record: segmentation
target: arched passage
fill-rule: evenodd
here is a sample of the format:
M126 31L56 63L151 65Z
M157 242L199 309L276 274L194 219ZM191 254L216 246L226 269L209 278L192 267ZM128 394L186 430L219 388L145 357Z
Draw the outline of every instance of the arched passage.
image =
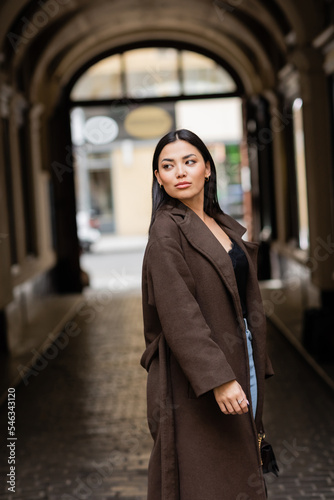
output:
M174 6L158 5L153 7L143 6L139 11L135 9L127 10L124 3L118 8L116 17L110 17L106 5L101 3L93 8L88 6L85 12L71 12L68 23L61 26L53 33L52 42L47 44L32 69L30 94L32 101L41 101L44 107L43 114L39 117L41 130L45 130L45 123L52 123L53 153L45 159L45 163L62 165L68 175L63 175L61 185L58 179L54 179L53 185L55 200L60 199L55 212L56 230L58 245L64 242L63 252L58 248L59 253L65 255L74 246L73 233L73 181L68 169L72 168L69 152L70 136L62 126L62 134L57 133L66 113L68 90L77 74L93 59L108 51L114 51L126 44L139 45L162 43L178 44L197 47L199 33L201 33L201 42L199 50L209 53L226 64L240 82L243 96L257 94L274 83L274 67L266 50L249 28L245 29L245 22L248 18L238 18L235 11L227 11L218 3L211 6L209 10L199 3L192 3L191 14L187 5L182 3L178 11ZM57 277L65 275L67 283L70 275L69 269L77 269L72 260L74 251L70 251L72 256L66 265L66 258L58 259L58 263L63 262L57 272ZM282 54L282 39L278 35L278 29L276 25L274 43ZM87 30L87 18L90 23L90 36L84 36ZM60 284L60 289L67 289L67 284ZM110 19L113 19L113 30L110 29ZM69 196L64 196L67 186ZM72 212L72 225L69 219Z
M39 1L21 0L17 2L4 1L1 8L3 24L0 29L1 57L0 83L1 87L1 168L2 184L6 189L1 201L0 222L3 239L0 248L4 286L0 293L2 311L13 299L14 290L30 281L35 282L53 274L59 291L81 290L75 232L75 212L70 130L68 120L68 92L76 75L92 61L104 54L132 44L157 44L161 41L196 46L224 61L241 82L246 113L245 120L251 153L249 158L254 180L253 196L258 217L253 229L257 238L271 222L272 247L279 263L297 261L305 273L306 281L315 283L319 294L332 292L333 286L331 267L332 254L327 252L328 258L316 261L309 274L304 263L317 252L319 236L325 242L333 227L331 207L332 187L328 76L331 72L331 32L329 28L333 15L331 6L326 2L276 0L269 3L261 0L213 0L140 2L99 0L93 4L87 0L43 0ZM302 98L303 104L310 239L308 253L300 252L288 207L295 206L296 195L289 172L294 168L293 133L291 107L295 98ZM55 178L51 167L56 161L66 169L62 182ZM268 184L274 184L274 198L267 190ZM322 64L326 53L326 69Z

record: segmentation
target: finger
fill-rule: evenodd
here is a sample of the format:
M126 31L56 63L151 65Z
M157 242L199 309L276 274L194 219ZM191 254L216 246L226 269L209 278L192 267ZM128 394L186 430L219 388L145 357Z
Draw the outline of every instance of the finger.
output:
M236 414L236 410L233 405L231 401L227 401L226 403L225 401L225 405L227 409L229 414L235 415Z
M219 402L218 404L221 411L223 413L226 415L230 414L229 413L224 403L223 402Z
M226 415L230 414L229 413L229 410L227 408L224 403L221 403L220 407L222 412Z
M243 414L243 412L238 401L234 400L230 402L233 409L234 410L231 412L229 413L234 414L239 414L239 415Z
M248 411L249 402L244 391L243 390L241 386L240 387L240 392L239 397L235 398L237 399L238 406L242 409L242 413L247 413Z
M234 407L237 414L241 415L243 414L243 410L241 406L244 403L239 403L237 400L234 404Z
M248 412L248 408L247 399L244 399L244 398L240 400L237 400L237 404L238 408L237 413L240 414L246 413Z
M246 413L248 412L248 408L249 404L248 404L247 400L245 400L239 405L242 411L242 413Z

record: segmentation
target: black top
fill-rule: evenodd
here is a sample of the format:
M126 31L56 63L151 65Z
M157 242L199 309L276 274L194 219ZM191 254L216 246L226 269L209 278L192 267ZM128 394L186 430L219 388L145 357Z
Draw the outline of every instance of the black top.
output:
M248 273L248 269L249 267L247 258L244 252L240 246L232 239L232 247L228 254L231 258L235 274L238 290L240 298L243 315L245 317L247 316L246 301L246 289Z

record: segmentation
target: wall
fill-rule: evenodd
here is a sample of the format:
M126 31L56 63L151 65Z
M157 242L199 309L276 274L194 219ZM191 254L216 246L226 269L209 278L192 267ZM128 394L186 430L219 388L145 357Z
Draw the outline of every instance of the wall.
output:
M116 233L120 235L143 235L147 234L150 221L151 205L152 167L151 167L153 151L156 141L153 143L136 143L135 147L132 152L128 152L130 157L127 163L126 153L122 153L121 149L114 150L111 156L112 170L112 179L116 226Z

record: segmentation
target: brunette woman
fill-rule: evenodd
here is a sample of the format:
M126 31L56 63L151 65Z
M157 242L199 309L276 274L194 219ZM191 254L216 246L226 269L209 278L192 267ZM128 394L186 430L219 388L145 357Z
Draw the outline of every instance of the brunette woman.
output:
M183 129L168 134L161 139L156 148L153 159L153 209L148 243L144 259L142 285L144 326L146 346L141 362L148 372L147 394L149 426L154 442L149 465L148 484L148 500L250 500L266 498L257 436L262 429L262 415L265 378L273 374L270 363L266 355L265 340L266 323L257 278L256 264L258 244L244 241L241 236L246 232L240 224L221 210L217 201L215 164L205 144L192 132Z

